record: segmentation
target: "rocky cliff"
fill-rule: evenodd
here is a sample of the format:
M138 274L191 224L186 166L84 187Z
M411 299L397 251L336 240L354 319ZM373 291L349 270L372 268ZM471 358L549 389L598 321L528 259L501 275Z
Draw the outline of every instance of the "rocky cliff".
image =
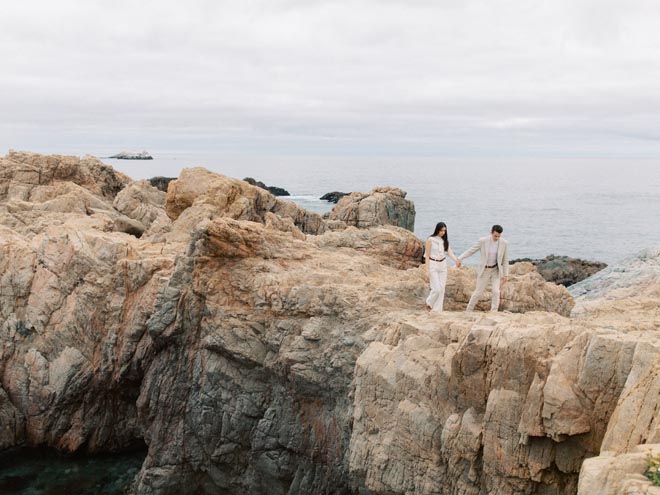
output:
M335 215L326 220L244 182L199 169L184 170L164 194L145 181L133 182L95 159L10 153L0 163L0 449L19 444L48 445L70 452L114 452L146 443L149 452L134 488L140 494L216 493L529 494L576 494L582 460L604 452L632 452L639 443L659 442L656 422L659 313L652 281L625 298L580 296L572 318L573 299L565 288L544 282L530 263L515 264L503 298L503 313L462 313L476 278L472 268L449 269L446 313L429 315L423 310L428 281L420 262L422 243L409 230L388 224L411 215L402 191L383 187L350 200L342 211L367 212ZM633 288L636 278L620 284Z

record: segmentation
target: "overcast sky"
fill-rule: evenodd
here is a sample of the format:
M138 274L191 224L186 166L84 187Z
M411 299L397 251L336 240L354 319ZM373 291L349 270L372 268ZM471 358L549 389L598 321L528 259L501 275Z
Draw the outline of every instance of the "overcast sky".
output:
M353 0L127 1L4 1L0 15L0 154L10 148L40 151L101 154L125 149L221 151L274 154L361 154L607 156L657 156L660 146L660 2L627 0Z

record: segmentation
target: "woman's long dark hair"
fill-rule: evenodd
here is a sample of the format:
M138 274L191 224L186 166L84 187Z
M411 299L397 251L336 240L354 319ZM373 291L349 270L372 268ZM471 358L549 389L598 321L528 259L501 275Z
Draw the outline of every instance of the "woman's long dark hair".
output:
M439 231L443 228L445 228L445 233L441 238L443 239L444 243L444 250L448 252L449 246L449 244L447 230L448 230L446 224L443 222L439 222L436 226L434 231L432 235L434 237L438 235Z

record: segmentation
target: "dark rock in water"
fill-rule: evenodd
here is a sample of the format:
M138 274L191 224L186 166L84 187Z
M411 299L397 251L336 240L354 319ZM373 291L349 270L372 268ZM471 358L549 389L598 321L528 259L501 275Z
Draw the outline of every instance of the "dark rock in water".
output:
M256 186L269 191L272 194L276 196L290 196L289 192L282 188L274 186L267 186L264 182L258 181L250 177L242 179L246 182L254 186Z
M290 196L290 193L284 189L279 187L273 186L267 186L267 190L272 194L276 196Z
M109 158L118 159L144 160L152 160L153 158L147 151L137 152L133 152L123 151L115 155L110 156Z
M177 178L172 178L160 176L155 176L157 177L150 178L149 181L151 185L164 192L167 192L168 186L171 181Z
M336 203L343 197L350 193L347 193L336 191L333 192L330 192L325 194L319 199L324 200L325 200L329 202Z
M562 256L550 255L543 259L536 259L524 258L512 260L511 264L524 261L534 264L538 271L545 280L551 282L568 287L589 277L595 273L607 267L607 264L595 261L590 261Z

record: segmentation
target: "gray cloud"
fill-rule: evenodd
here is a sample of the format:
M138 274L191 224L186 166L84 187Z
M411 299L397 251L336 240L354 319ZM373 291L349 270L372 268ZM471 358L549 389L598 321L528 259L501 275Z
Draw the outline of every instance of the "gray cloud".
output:
M0 82L0 146L7 148L55 148L59 151L103 152L94 148L153 145L181 149L226 147L264 150L381 152L457 154L520 153L605 153L651 155L660 151L656 137L660 134L660 62L656 53L660 7L652 1L562 0L541 3L521 0L442 2L410 0L189 2L23 1L6 5L0 18L0 56L4 62Z

